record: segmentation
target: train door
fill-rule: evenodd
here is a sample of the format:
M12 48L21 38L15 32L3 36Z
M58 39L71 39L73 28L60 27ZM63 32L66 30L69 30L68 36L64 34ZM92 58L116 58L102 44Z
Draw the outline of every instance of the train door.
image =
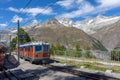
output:
M34 49L33 48L35 47L31 46L31 57L34 58Z
M33 58L34 57L33 52L33 46L30 46L29 49L29 58Z
M30 58L30 46L28 46L27 49L27 56L29 60Z
M21 58L22 54L21 56L22 52L22 47L19 48L20 52L20 54L19 52Z
M25 54L25 47L23 47L23 53L22 55L24 58Z
M27 56L28 51L26 50L28 50L26 46L25 45L24 57L25 60L29 58Z
M42 54L43 56L42 52L43 50L42 45L35 45L34 48L34 52L35 58L42 58Z
M30 53L29 55L30 49L30 47L29 46L25 47L27 48L26 56L29 61L29 57Z
M50 56L49 45L43 45L43 57L45 58L49 58Z
M24 46L23 48L22 59L24 56L25 50Z
M20 56L22 59L23 55L23 47L20 47Z

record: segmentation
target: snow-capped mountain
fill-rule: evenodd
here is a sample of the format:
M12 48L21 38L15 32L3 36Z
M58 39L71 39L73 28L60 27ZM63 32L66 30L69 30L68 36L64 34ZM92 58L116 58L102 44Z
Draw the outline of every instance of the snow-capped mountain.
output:
M100 29L105 26L112 24L116 22L120 19L120 16L111 17L101 16L103 15L98 15L97 17L90 19L85 19L87 20L73 22L72 20L63 18L64 19L60 19L59 17L58 21L65 26L71 27L69 26L71 26L81 29L87 33L91 34L95 33Z
M66 27L75 27L82 30L87 33L90 34L94 34L95 33L104 27L105 27L114 23L118 21L119 19L120 21L120 16L111 17L107 17L102 15L99 15L94 18L88 19L86 19L81 21L77 21L75 22L70 19L64 18L55 18L47 20L45 23L33 23L25 26L22 28L26 30L27 31L28 31L33 28L38 28L42 26L40 25L44 25L47 24L46 27L52 27L48 25L54 24L53 25L55 24L60 25L64 25ZM14 33L18 30L13 29L15 30L11 30L12 33Z
M73 25L73 21L69 19L65 18L61 18L57 19L59 23L63 24L64 26L68 27Z
M39 26L40 28L40 23L33 23L28 25L22 26L22 28L27 31L28 31L33 28L35 28Z

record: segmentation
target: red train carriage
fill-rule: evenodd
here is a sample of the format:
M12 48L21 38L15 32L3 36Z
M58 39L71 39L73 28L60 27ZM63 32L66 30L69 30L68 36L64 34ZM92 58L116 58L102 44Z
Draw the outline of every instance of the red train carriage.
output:
M20 57L26 60L28 60L32 63L35 62L44 63L48 63L49 61L50 56L50 52L49 47L50 47L49 43L47 43L39 42L40 43L36 42L32 43L34 42L31 43L22 45L20 45Z
M7 51L6 47L2 44L2 46L0 42L0 44L0 72L2 70L4 62L5 54Z
M0 71L1 71L3 67L4 55L2 54L0 54Z

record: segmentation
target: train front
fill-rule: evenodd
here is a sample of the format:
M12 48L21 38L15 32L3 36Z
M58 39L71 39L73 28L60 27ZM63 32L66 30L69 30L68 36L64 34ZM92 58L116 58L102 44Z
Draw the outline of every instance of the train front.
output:
M50 57L50 47L49 43L42 43L34 45L34 49L35 53L34 51L35 56L34 57L34 61L39 62L44 64L49 63Z
M49 63L50 59L50 47L49 43L41 42L29 42L31 43L27 43L25 44L20 46L20 55L23 59L28 60L32 63L43 63L44 64Z

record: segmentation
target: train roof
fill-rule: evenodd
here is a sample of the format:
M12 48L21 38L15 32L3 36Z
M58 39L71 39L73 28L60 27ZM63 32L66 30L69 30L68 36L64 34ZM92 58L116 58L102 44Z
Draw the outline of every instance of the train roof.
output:
M19 46L21 47L25 47L30 46L43 45L49 45L49 43L41 42L28 42L30 43L26 43Z

